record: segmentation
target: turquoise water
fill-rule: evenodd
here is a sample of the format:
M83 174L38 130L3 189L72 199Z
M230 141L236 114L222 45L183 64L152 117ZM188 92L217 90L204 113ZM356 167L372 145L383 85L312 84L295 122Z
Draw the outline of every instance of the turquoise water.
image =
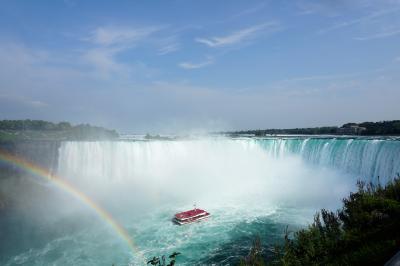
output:
M121 238L107 223L79 201L50 184L37 183L29 177L23 179L19 195L25 195L29 200L29 205L22 199L17 208L3 212L0 221L1 230L0 265L143 265L143 259L179 251L183 254L178 259L179 265L211 264L228 265L237 263L240 257L247 254L254 238L259 234L265 247L264 255L268 257L274 244L282 240L285 226L295 230L304 226L311 221L315 211L321 208L335 209L339 206L341 199L354 189L356 180L360 178L370 180L378 176L389 178L399 171L400 142L395 140L301 138L238 139L208 139L173 141L63 142L59 150L58 161L52 170L70 182L109 212L127 231L138 248L133 253ZM185 226L177 226L170 222L173 214L191 208L194 203L210 212L212 216L206 221ZM32 185L39 187L31 192Z
M287 138L275 139L261 139L253 140L261 145L269 153L273 156L282 157L289 153L296 154L302 157L305 161L313 163L315 165L327 167L356 175L361 179L368 180L373 180L380 176L383 182L387 181L397 176L400 172L400 141L396 139L378 139L356 138Z

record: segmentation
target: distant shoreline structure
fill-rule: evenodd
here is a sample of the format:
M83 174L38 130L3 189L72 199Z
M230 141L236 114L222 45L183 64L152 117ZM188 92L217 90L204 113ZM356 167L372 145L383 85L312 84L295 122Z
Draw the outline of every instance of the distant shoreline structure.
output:
M354 123L346 123L340 127L336 126L305 128L281 129L263 129L249 130L233 131L217 132L214 134L223 134L231 136L248 135L260 136L287 135L334 135L332 136L341 135L339 136L348 135L371 136L400 136L400 120L393 120L389 121L372 122Z

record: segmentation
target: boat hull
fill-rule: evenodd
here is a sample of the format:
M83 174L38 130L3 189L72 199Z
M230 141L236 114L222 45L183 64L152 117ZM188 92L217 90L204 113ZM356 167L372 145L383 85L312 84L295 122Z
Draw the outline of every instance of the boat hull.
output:
M191 219L191 218L183 220L177 219L175 216L172 220L175 224L180 225L190 224L193 223L201 221L206 219L209 218L210 214L208 213L202 216L199 216Z
M194 209L183 212L175 214L173 219L171 220L175 223L179 225L189 224L195 222L203 220L209 217L210 215L211 214L206 211L201 209L196 208Z

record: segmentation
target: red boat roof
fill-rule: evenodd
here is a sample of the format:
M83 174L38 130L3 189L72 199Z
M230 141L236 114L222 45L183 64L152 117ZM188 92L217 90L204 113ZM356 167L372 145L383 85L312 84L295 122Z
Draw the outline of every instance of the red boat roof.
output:
M202 214L207 212L201 209L196 209L198 208L194 209L179 213L175 214L175 217L179 219L185 219Z

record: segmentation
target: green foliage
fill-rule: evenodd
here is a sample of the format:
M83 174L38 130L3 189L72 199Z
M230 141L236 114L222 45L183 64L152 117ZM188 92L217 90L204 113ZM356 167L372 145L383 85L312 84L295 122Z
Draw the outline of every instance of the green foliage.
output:
M305 128L283 129L268 129L262 130L260 129L256 130L252 130L233 132L230 134L255 134L255 136L263 136L268 134L272 135L285 134L302 134L306 135L333 134L337 133L337 131L338 127L318 127L314 128Z
M339 128L340 127L333 126L329 127L302 128L286 129L265 129L249 130L233 132L226 132L233 135L240 134L254 134L257 136L263 136L268 134L272 135L281 134L296 134L313 135L336 134L342 134ZM400 135L400 120L394 120L392 121L370 122L364 122L359 124L355 123L348 123L343 125L342 128L348 128L352 126L357 126L365 129L358 133L354 133L348 132L348 134L374 135Z
M73 126L67 122L54 123L40 120L2 120L0 123L0 141L34 140L87 140L110 139L114 139L119 137L118 133L114 130L110 130L99 127L95 127L88 124L84 124Z
M264 266L265 264L262 255L262 248L261 241L259 237L257 237L254 241L251 249L247 257L242 259L241 260L239 265L242 266Z
M385 186L369 184L358 182L358 189L357 193L351 193L349 197L343 200L344 207L335 213L327 210L323 210L315 215L313 223L306 229L301 230L293 234L286 233L284 245L277 249L276 264L283 265L382 265L387 261L398 251L400 243L400 178L396 178Z
M67 122L61 122L57 124L51 122L40 120L31 120L27 119L25 120L4 120L0 121L0 130L63 130L70 129L71 125Z
M371 122L364 122L359 124L360 127L364 127L367 129L361 134L366 135L400 135L400 120L394 120L392 121Z

